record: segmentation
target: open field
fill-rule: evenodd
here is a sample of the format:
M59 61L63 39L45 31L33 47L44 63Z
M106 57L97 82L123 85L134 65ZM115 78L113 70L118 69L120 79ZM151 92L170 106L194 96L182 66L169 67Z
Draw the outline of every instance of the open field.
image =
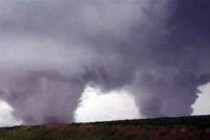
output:
M210 116L196 116L194 117L190 117L168 118L146 119L142 120L127 120L121 121L103 122L89 123L67 124L50 125L30 126L20 126L4 128L0 128L0 140L128 140L126 139L135 140L210 140Z

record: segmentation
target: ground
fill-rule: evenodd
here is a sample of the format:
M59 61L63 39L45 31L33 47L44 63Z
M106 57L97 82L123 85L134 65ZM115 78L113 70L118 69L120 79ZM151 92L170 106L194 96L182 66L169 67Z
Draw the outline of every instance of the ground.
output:
M128 140L126 139L133 140L210 140L210 116L195 116L193 117L166 118L149 119L139 120L132 120L116 121L106 122L86 123L64 124L50 125L28 126L20 126L4 128L0 128L0 140Z

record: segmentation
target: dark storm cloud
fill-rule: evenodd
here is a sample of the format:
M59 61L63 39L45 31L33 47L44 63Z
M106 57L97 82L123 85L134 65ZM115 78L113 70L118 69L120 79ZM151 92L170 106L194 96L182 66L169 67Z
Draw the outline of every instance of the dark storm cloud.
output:
M210 25L210 10L209 1L207 0L195 1L197 0L177 0L177 7L174 13L170 17L167 21L167 27L168 29L166 39L160 45L156 41L156 45L152 46L153 55L150 58L154 59L153 69L151 69L149 73L145 74L140 74L141 79L137 79L141 82L135 86L139 86L141 87L136 89L147 93L146 95L137 94L139 103L142 109L142 113L149 117L151 116L155 117L162 116L175 116L190 115L192 111L191 105L196 101L198 91L197 86L203 85L210 81L210 68L209 59L210 49L209 45L210 43L209 34L210 29L208 25Z
M15 1L16 0L8 1L0 1L0 50L0 70L1 78L0 82L1 92L1 97L14 107L16 117L23 119L26 124L48 123L57 122L61 123L72 121L74 109L76 108L78 99L88 83L95 84L104 90L111 90L127 86L136 98L136 102L142 114L147 117L191 115L192 111L191 106L195 101L197 97L197 86L205 83L209 81L209 51L208 26L206 26L209 21L207 1L183 0L136 0L132 1L110 0L105 1L101 0L81 0L77 1L71 0L64 0L58 1L54 0L42 1L29 0Z

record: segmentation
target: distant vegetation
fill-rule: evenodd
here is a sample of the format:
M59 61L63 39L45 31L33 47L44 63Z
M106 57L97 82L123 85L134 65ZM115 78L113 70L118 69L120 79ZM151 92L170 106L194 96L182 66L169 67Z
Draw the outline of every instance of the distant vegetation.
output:
M146 119L142 120L133 120L115 121L107 122L85 123L64 124L54 125L27 126L20 126L4 128L0 128L0 140L128 140L126 139L133 140L193 140L206 140L210 139L210 116L196 116L194 117L190 117L168 118Z

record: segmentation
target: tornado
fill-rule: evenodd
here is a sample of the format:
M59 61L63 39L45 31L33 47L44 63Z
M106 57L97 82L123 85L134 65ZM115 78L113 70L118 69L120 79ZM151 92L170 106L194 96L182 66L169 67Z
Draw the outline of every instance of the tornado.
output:
M79 100L87 85L91 84L96 86L106 93L113 90L126 88L135 97L135 101L142 115L146 117L162 117L187 116L192 114L192 106L196 100L199 92L197 87L210 82L210 51L209 46L210 2L206 0L122 0L59 0L38 1L34 0L1 0L0 5L0 97L14 108L14 116L19 119L23 120L23 124L68 123L74 121L74 111L77 107Z

